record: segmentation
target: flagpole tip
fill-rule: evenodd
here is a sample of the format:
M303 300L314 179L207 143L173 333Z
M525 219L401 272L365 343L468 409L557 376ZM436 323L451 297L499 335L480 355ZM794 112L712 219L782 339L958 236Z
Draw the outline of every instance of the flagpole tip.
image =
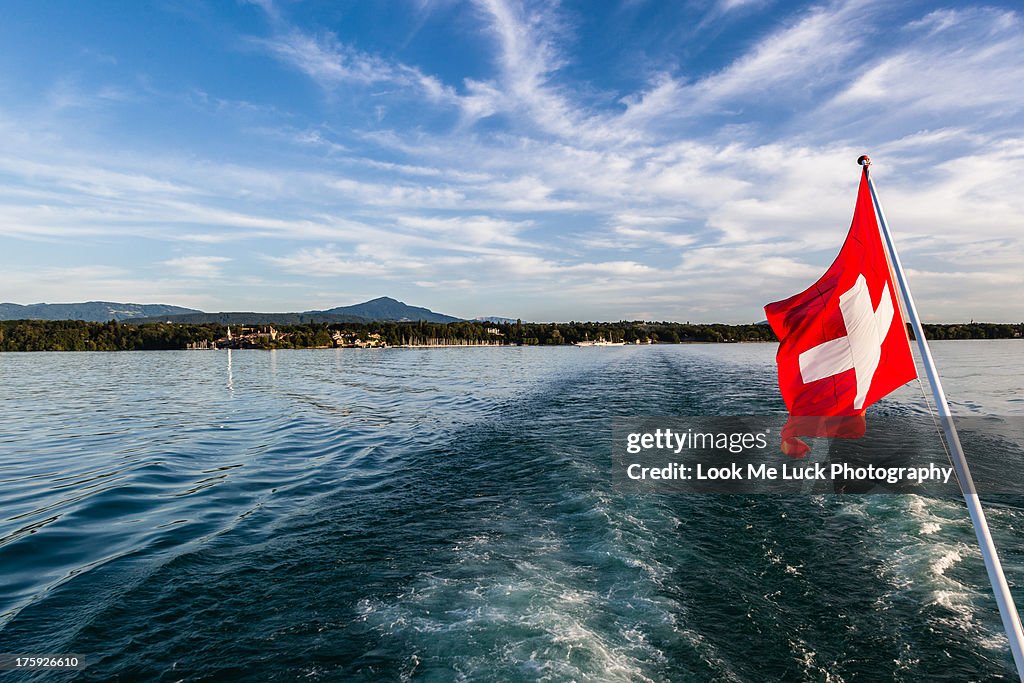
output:
M866 167L871 165L871 158L867 155L862 155L857 159L857 163L862 166Z

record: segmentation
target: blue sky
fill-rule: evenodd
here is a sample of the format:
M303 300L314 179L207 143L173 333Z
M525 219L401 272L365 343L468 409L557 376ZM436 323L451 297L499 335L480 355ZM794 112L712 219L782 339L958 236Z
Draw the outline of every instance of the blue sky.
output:
M858 180L857 155L870 152L876 182L925 319L1024 321L1024 113L1024 19L1015 4L864 1L809 3L739 0L530 3L516 0L398 0L331 2L165 0L147 3L11 3L0 23L0 300L22 303L96 300L169 303L211 310L307 311L387 295L458 316L502 315L532 320L635 319L747 322L762 319L761 305L804 289L831 263L849 224Z

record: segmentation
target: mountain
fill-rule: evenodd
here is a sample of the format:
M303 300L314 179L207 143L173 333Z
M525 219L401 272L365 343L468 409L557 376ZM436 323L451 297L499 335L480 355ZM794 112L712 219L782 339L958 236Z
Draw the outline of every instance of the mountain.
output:
M24 319L47 320L79 320L97 322L106 322L112 319L120 321L137 319L152 316L173 316L185 314L202 313L198 310L163 304L142 304L93 301L80 303L54 304L43 303L27 305L8 303L0 303L0 320L17 320Z
M369 320L380 321L422 321L442 323L458 322L462 319L434 312L424 307L411 306L389 297L380 297L363 303L324 310L306 312L314 314L349 315Z
M358 316L324 313L311 311L302 313L221 312L209 313L199 312L169 316L157 316L133 319L128 322L135 324L170 322L180 324L216 324L237 326L244 325L285 325L319 323L325 324L342 323L364 323L369 321Z
M366 302L324 310L315 310L296 313L225 312L207 313L198 310L162 304L142 304L103 302L22 305L10 303L0 304L0 320L36 319L41 320L77 320L104 322L113 319L135 323L172 322L186 324L216 323L234 325L329 323L384 321L423 321L440 323L457 322L461 319L432 311L427 308L412 306L388 297L381 297Z
M415 321L420 320L439 323L457 322L462 319L438 313L422 307L411 306L388 297L381 297L363 303L323 310L312 310L299 313L222 312L214 313L195 311L180 315L167 315L159 314L148 317L132 319L132 323L169 322L188 324L217 323L227 325L246 325L326 323L362 323L374 321Z

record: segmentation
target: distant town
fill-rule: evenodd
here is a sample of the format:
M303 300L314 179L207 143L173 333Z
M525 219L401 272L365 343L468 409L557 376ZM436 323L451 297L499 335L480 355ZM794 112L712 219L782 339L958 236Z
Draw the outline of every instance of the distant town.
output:
M497 316L465 320L384 296L355 305L293 313L226 312L211 313L164 304L140 304L97 301L61 304L0 304L0 351L73 351L355 348L479 346L593 346L710 343L777 342L772 330L765 322L739 325L641 321L597 322L530 322ZM1024 324L972 323L924 326L931 339L994 339L1023 337Z
M226 335L213 341L204 339L188 343L185 349L192 350L259 348L275 348L280 343L285 344L294 333L280 331L271 325L261 327L252 327L238 326L233 332L231 326L227 326ZM330 335L331 344L317 345L317 348L384 348L388 345L383 336L375 332L347 332L340 330L331 330Z
M498 323L467 321L440 323L421 321L389 321L346 323L309 323L290 325L223 325L216 323L142 322L94 322L71 320L51 321L30 320L26 321L0 321L0 351L72 351L345 348L485 346L590 346L695 342L757 342L775 340L772 330L765 325L695 325L675 323L632 322Z
M655 344L772 342L777 340L770 327L764 324L739 325L636 321L604 322L532 323L520 321L501 323L467 321L440 323L421 321L390 321L343 323L309 323L290 325L222 325L218 323L146 322L93 322L77 320L0 320L0 351L92 351L336 348L377 349L390 347L567 346L651 345ZM1018 339L1024 336L1024 324L971 323L924 326L930 339Z

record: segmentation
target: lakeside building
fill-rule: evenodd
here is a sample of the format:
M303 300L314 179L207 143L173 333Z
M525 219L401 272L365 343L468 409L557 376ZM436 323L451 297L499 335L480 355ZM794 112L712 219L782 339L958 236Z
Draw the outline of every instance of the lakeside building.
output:
M259 328L242 326L237 328L237 333L233 334L230 326L228 326L226 336L220 339L216 340L214 348L261 348L265 346L267 341L272 342L286 338L288 334L279 332L272 326L268 326Z
M366 339L361 338L358 333L351 332L347 333L339 331L335 331L332 336L335 347L348 348L386 348L387 344L382 335L378 333L369 333L365 335Z

